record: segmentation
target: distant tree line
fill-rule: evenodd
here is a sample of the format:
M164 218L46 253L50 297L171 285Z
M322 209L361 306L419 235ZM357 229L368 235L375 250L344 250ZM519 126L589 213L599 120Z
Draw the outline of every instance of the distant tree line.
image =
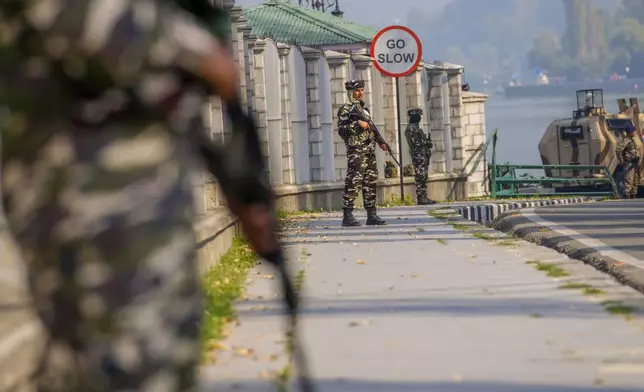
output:
M549 76L566 76L569 80L602 77L614 72L622 75L626 66L630 64L630 76L642 76L644 37L643 27L644 0L453 0L441 12L432 17L427 16L422 8L410 9L407 19L407 25L417 32L422 40L425 60L442 60L464 65L466 69L466 78L476 90L481 88L483 80L490 80L492 85L507 82L516 73L523 73L523 82L534 82L536 68L549 72Z
M528 64L530 68L538 68L548 71L548 76L564 76L569 80L585 80L603 77L613 73L624 75L629 67L628 77L644 77L644 0L621 0L619 8L613 14L598 8L596 3L586 0L562 0L566 21L564 33L560 35L551 30L543 32L534 40L534 44L528 55Z

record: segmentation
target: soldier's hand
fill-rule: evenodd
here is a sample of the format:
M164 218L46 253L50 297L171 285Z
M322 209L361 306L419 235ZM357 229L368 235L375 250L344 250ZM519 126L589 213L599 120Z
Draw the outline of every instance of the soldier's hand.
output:
M200 64L200 76L206 80L217 94L222 98L224 102L232 102L237 99L239 82L239 71L233 59L229 54L224 46L216 43L212 49L211 55L204 58Z
M427 144L428 148L431 149L433 148L433 144L430 140Z
M383 142L383 144L380 144L379 146L381 150L386 152L388 151L386 146Z
M361 128L365 130L369 129L369 124L367 122L360 120L358 120L358 123Z

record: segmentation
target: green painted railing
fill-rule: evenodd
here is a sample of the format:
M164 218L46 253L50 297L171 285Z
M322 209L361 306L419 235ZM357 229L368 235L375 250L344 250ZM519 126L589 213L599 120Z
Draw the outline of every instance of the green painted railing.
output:
M536 165L496 164L496 152L497 132L495 131L492 137L492 152L491 163L489 167L491 194L492 198L515 197L532 197L541 195L545 193L521 193L519 186L525 184L537 184L541 185L552 184L568 184L578 186L596 187L604 185L603 189L591 190L584 190L569 192L556 193L557 195L600 196L617 197L618 191L617 186L608 168L601 165ZM596 177L582 178L578 177L574 178L549 177L535 178L523 178L517 175L516 169L531 170L570 170L581 171L586 170L600 174Z

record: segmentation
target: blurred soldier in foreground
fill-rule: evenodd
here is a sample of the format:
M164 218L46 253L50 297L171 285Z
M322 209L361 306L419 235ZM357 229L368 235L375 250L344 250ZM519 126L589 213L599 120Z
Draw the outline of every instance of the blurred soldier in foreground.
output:
M199 352L198 337L202 298L197 278L190 175L199 152L213 172L216 157L228 170L221 179L231 208L240 218L247 235L260 255L273 262L282 258L279 243L270 229L275 225L267 205L269 188L250 189L260 183L261 161L254 160L240 168L233 158L220 157L200 132L190 130L202 107L203 90L184 90L185 81L197 80L221 96L236 127L253 131L252 121L241 112L238 96L238 71L223 45L189 15L168 1L62 0L3 0L0 4L0 103L11 110L8 121L2 125L2 199L9 227L27 265L33 303L49 337L36 377L39 391L81 392L106 391L194 391ZM250 152L242 157L256 158L252 138L236 138L235 143Z
M634 140L637 136L636 129L633 124L628 124L625 129L626 133L625 137L619 141L616 149L616 153L618 161L617 173L616 178L620 197L630 199L636 198L638 185L640 180L638 167L641 159L640 152Z
M378 177L378 171L375 152L375 137L368 122L357 119L350 113L355 110L360 110L362 115L371 118L370 113L364 102L364 80L352 80L344 83L349 96L349 102L340 107L338 114L338 132L345 142L348 161L343 198L343 208L344 214L342 226L358 226L362 225L353 217L354 201L362 188L363 203L368 215L366 225L383 225L388 224L378 216L376 210L376 185ZM385 151L385 146L379 146Z
M433 144L429 136L425 135L420 125L422 114L422 109L418 108L408 109L409 123L405 131L405 135L409 146L415 173L416 192L418 205L426 205L435 204L435 201L428 199L427 194L428 171L431 155L431 151Z

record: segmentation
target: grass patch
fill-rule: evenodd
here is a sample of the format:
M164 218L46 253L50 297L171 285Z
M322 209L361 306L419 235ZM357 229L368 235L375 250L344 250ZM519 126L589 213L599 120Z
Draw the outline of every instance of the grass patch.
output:
M487 234L479 232L476 232L471 235L477 238L489 241L494 240L495 238Z
M233 302L240 297L244 290L244 285L249 270L256 264L257 258L250 246L244 239L238 237L233 240L231 248L222 256L217 264L207 273L202 281L202 286L204 294L204 316L201 324L200 341L201 345L202 359L205 359L207 353L211 351L222 337L224 326L235 318Z
M560 277L566 277L570 274L560 267L552 264L547 264L536 261L537 262L527 262L533 265L538 271L542 271L549 277L557 278Z
M387 200L383 203L378 206L383 207L405 206L416 205L416 203L411 196L412 195L405 195L405 196L404 200L400 198L400 197L396 195L392 195L389 200Z
M500 246L513 246L517 244L516 240L501 240L503 241L496 242L495 245Z
M315 214L315 213L330 212L330 211L322 209L314 209L310 210L304 209L305 210L290 211L278 210L277 213L278 219L283 220L294 217L298 217L303 216Z
M286 365L277 373L275 377L276 377L275 381L276 387L277 392L288 392L288 383L290 379L291 367L290 365Z
M446 210L448 209L432 209L434 210L429 210L428 209L427 214L433 217L440 219L447 219L445 218L460 216L459 214L452 211Z
M605 301L601 304L608 312L614 315L624 316L626 319L631 319L635 310L632 306L625 305L620 301Z
M559 286L560 289L569 290L582 290L583 295L602 295L606 293L602 290L588 284L577 282L569 282Z
M296 292L301 293L301 290L303 286L305 278L306 276L305 271L302 267L298 272L294 278L294 282L293 282Z
M436 239L437 242L442 245L446 245L449 243L446 240L442 239L438 238L440 239Z
M455 223L451 223L452 227L457 230L461 230L465 231L469 230L469 227L466 225Z

